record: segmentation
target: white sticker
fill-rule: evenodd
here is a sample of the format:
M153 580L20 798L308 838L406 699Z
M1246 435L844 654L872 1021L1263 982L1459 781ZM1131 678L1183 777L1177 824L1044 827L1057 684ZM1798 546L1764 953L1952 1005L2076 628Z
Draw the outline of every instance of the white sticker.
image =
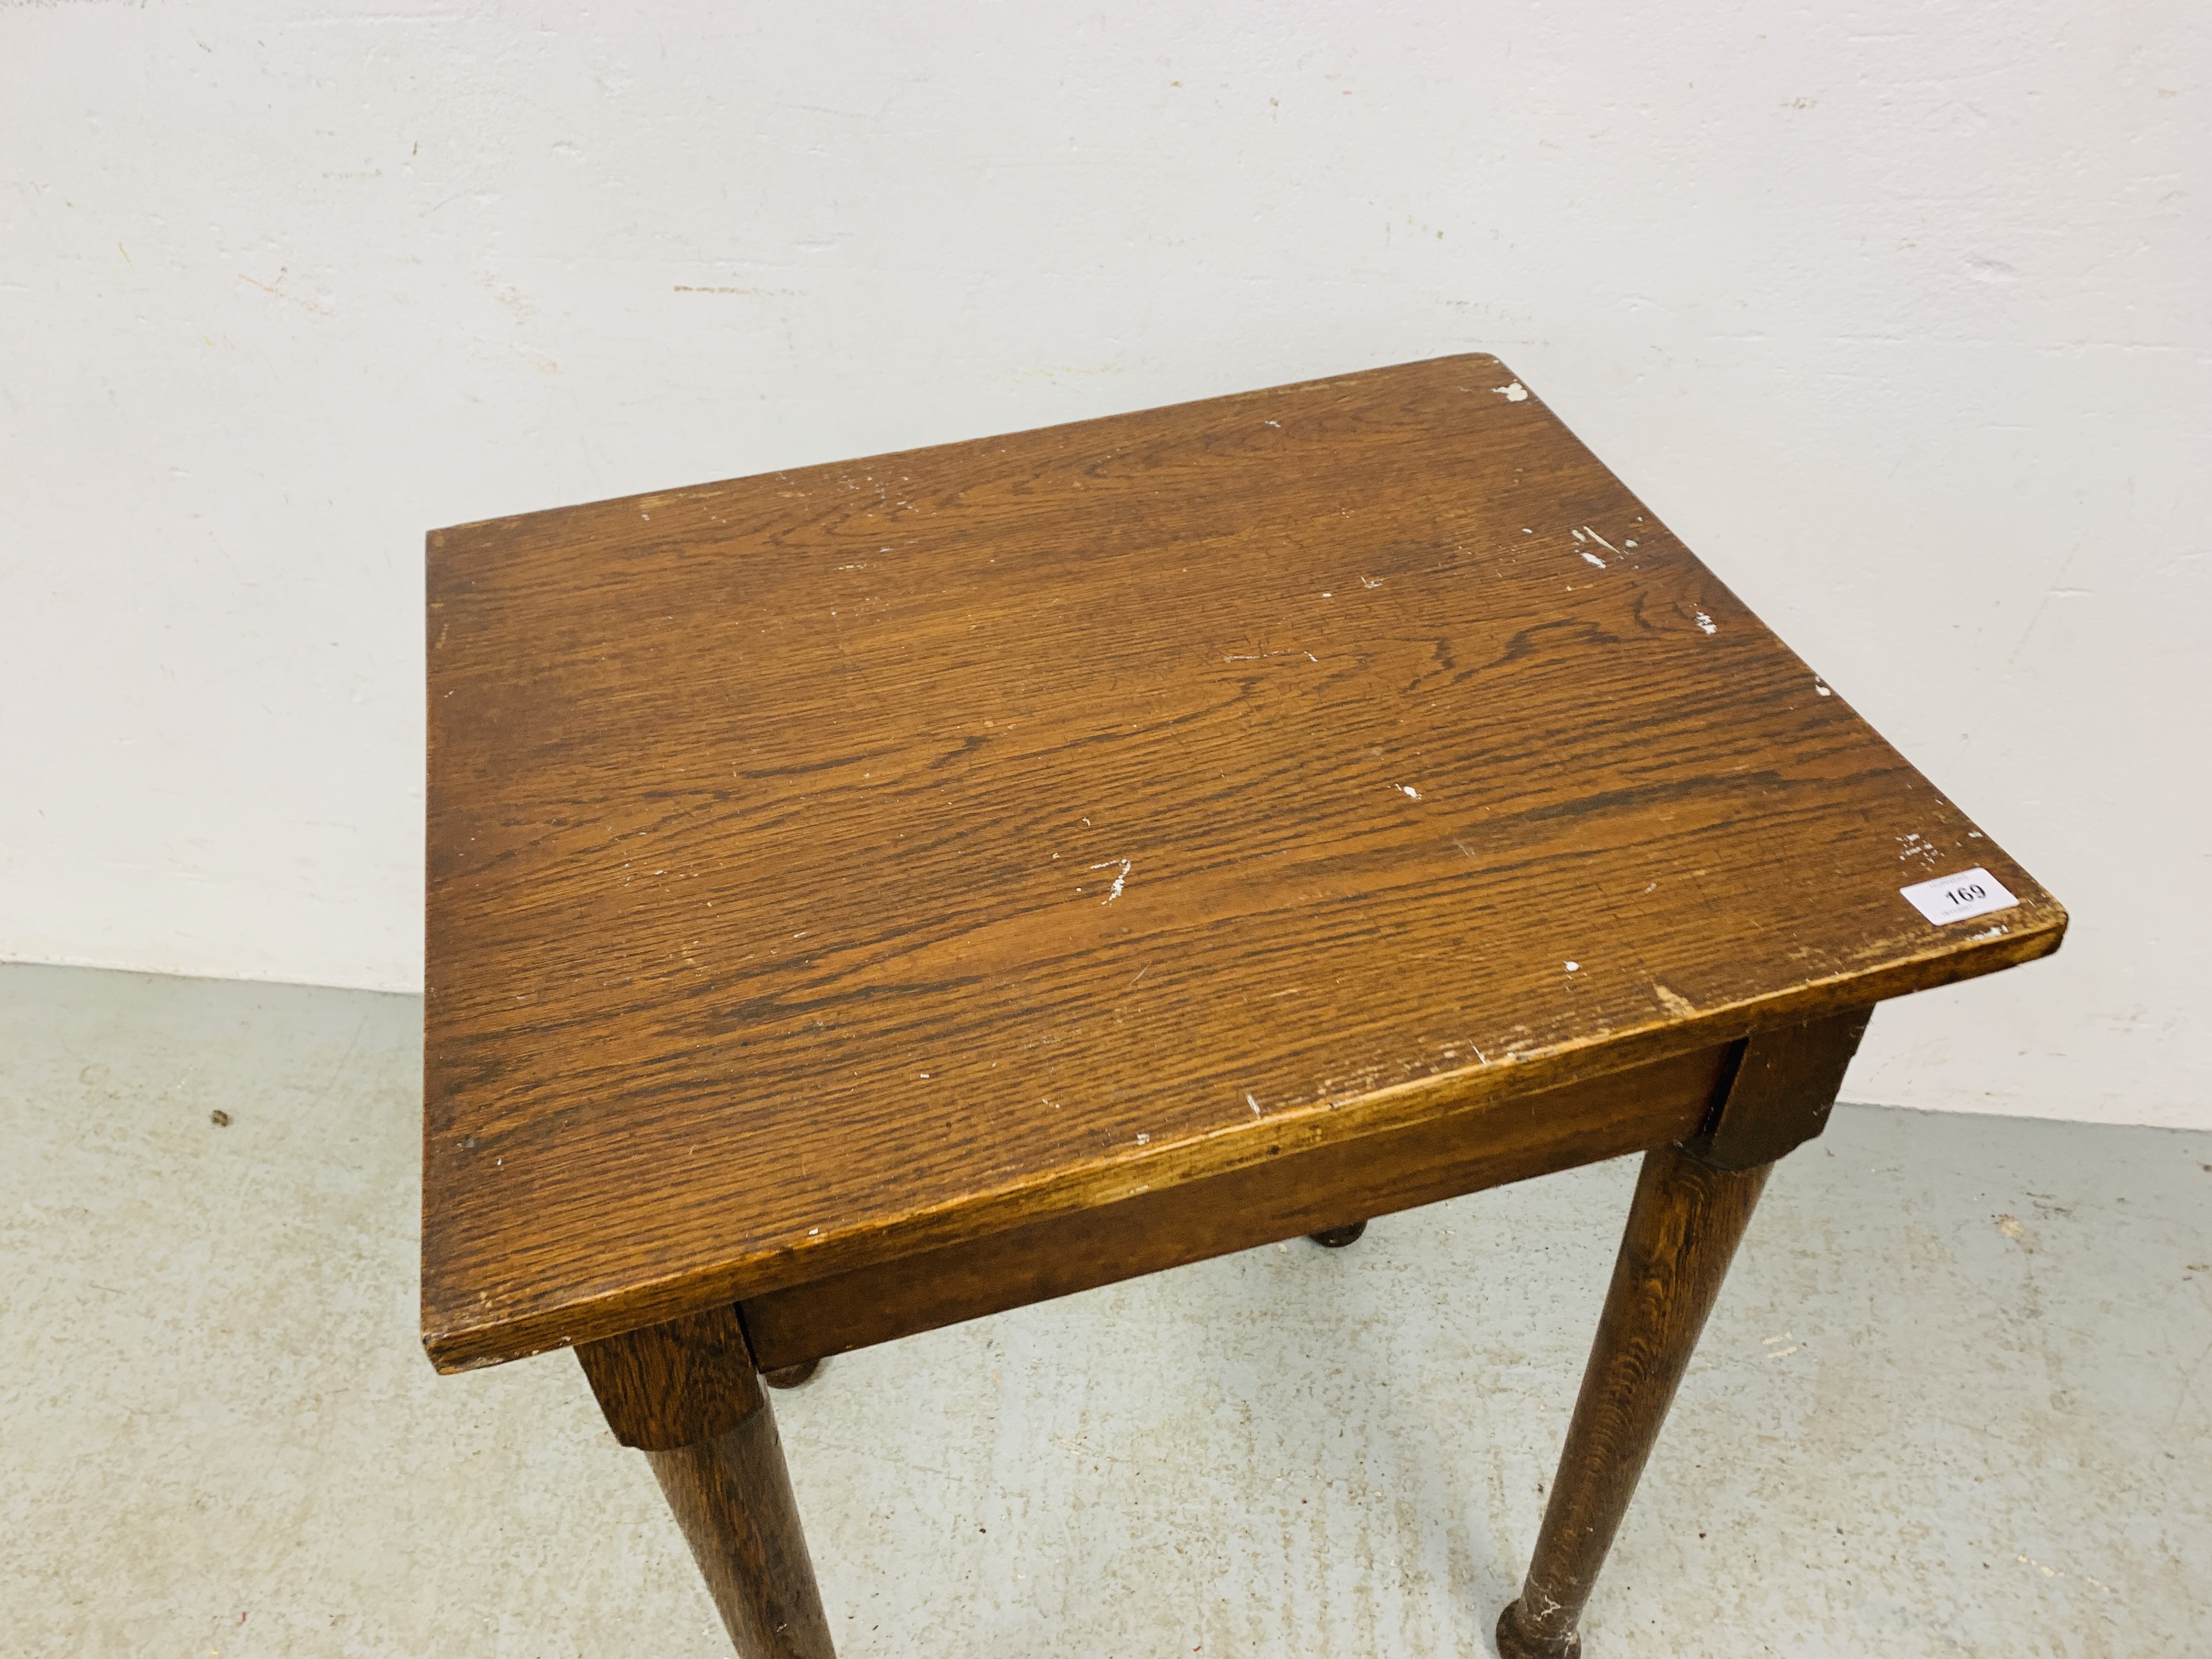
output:
M2014 907L2019 901L1987 870L1977 867L1958 873L1901 888L1900 894L1931 923L1941 925L1973 918Z

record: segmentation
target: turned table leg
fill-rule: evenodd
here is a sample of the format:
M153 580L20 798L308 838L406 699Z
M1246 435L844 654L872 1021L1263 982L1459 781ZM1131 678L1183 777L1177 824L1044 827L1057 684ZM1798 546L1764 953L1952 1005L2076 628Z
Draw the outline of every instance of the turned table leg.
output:
M1714 1170L1673 1146L1646 1156L1596 1338L1522 1596L1501 1615L1496 1636L1502 1659L1570 1659L1581 1647L1577 1625L1771 1166L1737 1171Z
M1646 1154L1596 1336L1522 1592L1501 1614L1496 1633L1501 1659L1571 1659L1581 1651L1577 1624L1774 1160L1820 1133L1869 1018L1862 1008L1757 1034L1747 1040L1705 1127L1682 1146L1661 1147Z
M770 1408L734 1310L724 1308L578 1347L578 1357L618 1441L645 1451L741 1659L834 1659L834 1650Z

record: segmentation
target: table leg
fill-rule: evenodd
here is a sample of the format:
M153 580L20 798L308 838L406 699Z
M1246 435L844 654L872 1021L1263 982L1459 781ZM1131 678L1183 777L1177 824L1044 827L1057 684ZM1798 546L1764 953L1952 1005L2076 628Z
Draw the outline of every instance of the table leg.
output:
M1717 1168L1669 1146L1646 1154L1595 1340L1522 1592L1501 1614L1496 1634L1501 1659L1571 1659L1581 1650L1577 1626L1771 1164L1731 1170Z
M734 1310L724 1308L579 1347L578 1356L617 1440L645 1451L741 1659L834 1659L834 1649L769 1405Z
M684 1533L738 1651L745 1659L834 1659L832 1641L817 1591L771 1409L765 1405L716 1439L673 1449L645 1452Z

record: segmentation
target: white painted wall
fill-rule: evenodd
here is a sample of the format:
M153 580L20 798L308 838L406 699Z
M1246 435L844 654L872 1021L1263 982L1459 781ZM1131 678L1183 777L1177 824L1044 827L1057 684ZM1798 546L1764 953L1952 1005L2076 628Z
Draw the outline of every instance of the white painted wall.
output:
M2075 933L2057 960L1886 1012L1847 1094L1934 1107L2212 1126L2207 696L2212 563L2202 487L2212 453L2212 23L2199 0L2106 6L1899 0L1839 4L852 5L284 4L0 4L0 957L402 988L419 983L420 534L431 525L1091 415L1469 348L1498 350L1835 684L2070 903Z

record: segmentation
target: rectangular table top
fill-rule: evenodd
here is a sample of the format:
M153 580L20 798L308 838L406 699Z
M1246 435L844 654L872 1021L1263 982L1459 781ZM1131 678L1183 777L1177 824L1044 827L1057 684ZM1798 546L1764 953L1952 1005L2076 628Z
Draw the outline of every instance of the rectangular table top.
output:
M1286 1132L1343 1139L2037 957L2058 945L2064 911L1751 613L1494 357L1454 357L1024 433L436 531L428 539L429 807L422 1316L425 1346L442 1370L498 1362L1256 1161ZM2003 910L1939 924L1901 890L1978 867L2019 901Z

